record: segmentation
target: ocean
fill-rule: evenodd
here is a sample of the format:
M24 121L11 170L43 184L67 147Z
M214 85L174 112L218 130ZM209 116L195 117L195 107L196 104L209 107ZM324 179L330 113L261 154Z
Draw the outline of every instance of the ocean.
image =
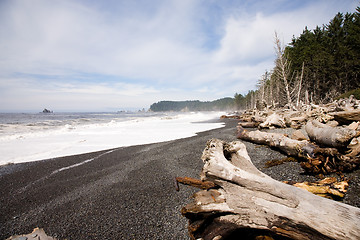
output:
M0 165L33 161L85 153L121 147L167 141L194 136L196 133L222 127L224 123L212 122L210 120L218 119L223 113L219 112L190 112L186 113L178 112L119 112L107 113L102 113L0 113Z

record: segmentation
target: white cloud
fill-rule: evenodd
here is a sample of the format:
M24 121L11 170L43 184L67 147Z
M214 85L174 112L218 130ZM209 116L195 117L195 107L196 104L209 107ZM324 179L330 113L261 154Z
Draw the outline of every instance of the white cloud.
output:
M291 11L283 12L276 12L266 15L261 10L251 15L247 14L231 16L227 19L224 28L225 33L221 41L220 49L214 54L214 59L217 63L236 64L256 63L270 56L274 56L274 36L275 30L280 36L282 41L286 44L290 43L293 36L299 36L307 25L309 29L314 29L317 25L321 26L329 21L333 18L336 12L335 8L331 9L325 2L320 1L299 9L295 9Z
M283 6L286 1L272 2L272 11L267 12L255 7L267 5L262 1L255 2L250 13L247 9L254 2L245 2L239 6L233 5L228 2L222 3L203 1L151 1L151 3L132 1L114 1L110 7L105 2L69 1L48 1L44 0L24 1L14 1L0 2L0 73L0 91L5 94L8 107L26 97L29 108L32 95L38 104L51 99L55 105L57 99L61 99L63 108L67 102L76 102L76 95L84 102L79 108L90 104L99 108L106 106L119 106L116 101L138 106L145 106L162 99L196 99L209 100L219 97L230 96L237 92L245 93L254 87L256 81L266 70L271 70L274 58L273 39L275 29L287 43L291 40L292 35L298 36L307 24L310 29L329 21L337 11L354 11L356 4L346 0L340 4L335 1L312 1L297 9L276 11L276 6ZM106 99L106 95L118 100L112 102ZM21 77L13 77L20 73Z

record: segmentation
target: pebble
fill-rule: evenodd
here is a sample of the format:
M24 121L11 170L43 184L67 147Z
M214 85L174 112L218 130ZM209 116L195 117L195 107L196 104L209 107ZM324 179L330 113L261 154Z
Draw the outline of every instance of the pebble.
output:
M24 236L19 236L21 237L18 237L12 240L27 240L28 238Z

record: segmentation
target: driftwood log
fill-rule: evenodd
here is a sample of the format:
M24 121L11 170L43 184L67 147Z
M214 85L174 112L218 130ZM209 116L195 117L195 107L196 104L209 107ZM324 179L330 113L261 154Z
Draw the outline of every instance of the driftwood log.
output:
M289 138L283 134L279 133L274 133L259 131L260 130L252 131L248 131L238 126L238 131L237 138L248 141L273 147L278 149L288 155L300 157L305 157L308 155L314 157L314 150L319 146L313 144L306 140L301 140L301 141Z
M352 95L347 98L345 98L337 100L330 104L334 106L335 111L351 111L355 109L359 109L360 107L360 100L358 100Z
M264 122L259 125L260 128L273 128L275 127L284 128L286 127L285 120L279 114L273 113L273 114L267 117Z
M354 121L360 121L360 109L356 109L356 110L345 111L339 112L334 112L329 115L331 115L333 116L335 120L339 122L344 124L348 124Z
M335 148L323 148L306 140L296 140L279 133L275 133L263 132L258 130L254 131L248 131L238 126L238 131L237 138L240 139L276 148L288 155L298 157L301 161L301 165L307 172L315 174L327 174L337 172L348 172L357 168L360 163L359 157L353 157L352 155L357 152L359 145L355 144L352 153L353 154L343 155Z
M348 146L349 142L358 134L355 130L343 127L332 127L321 123L315 120L311 121L308 121L305 127L306 132L311 140L321 145L338 148L342 148Z
M244 128L257 128L259 125L259 123L257 122L239 122L238 125Z
M341 203L314 195L304 190L275 180L259 171L252 163L244 144L239 141L228 143L216 139L208 141L202 157L204 165L201 175L201 180L214 182L218 187L194 193L194 200L182 209L182 214L189 219L189 232L192 239L225 239L233 237L244 239L253 233L270 236L275 240L278 236L293 239L360 239L360 209Z

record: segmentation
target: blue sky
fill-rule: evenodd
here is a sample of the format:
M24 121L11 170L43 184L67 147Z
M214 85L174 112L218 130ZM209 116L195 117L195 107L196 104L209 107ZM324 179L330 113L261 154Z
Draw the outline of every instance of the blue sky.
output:
M298 36L307 25L309 29L326 24L339 12L354 12L360 1L352 0L257 0L125 0L98 1L94 0L20 0L1 0L0 5L0 111L41 111L44 107L57 111L111 111L147 108L153 103L162 100L213 100L224 97L232 97L236 92L246 94L248 90L254 89L256 82L266 70L271 70L275 59L274 46L274 32L276 31L284 43L290 42L293 35Z

